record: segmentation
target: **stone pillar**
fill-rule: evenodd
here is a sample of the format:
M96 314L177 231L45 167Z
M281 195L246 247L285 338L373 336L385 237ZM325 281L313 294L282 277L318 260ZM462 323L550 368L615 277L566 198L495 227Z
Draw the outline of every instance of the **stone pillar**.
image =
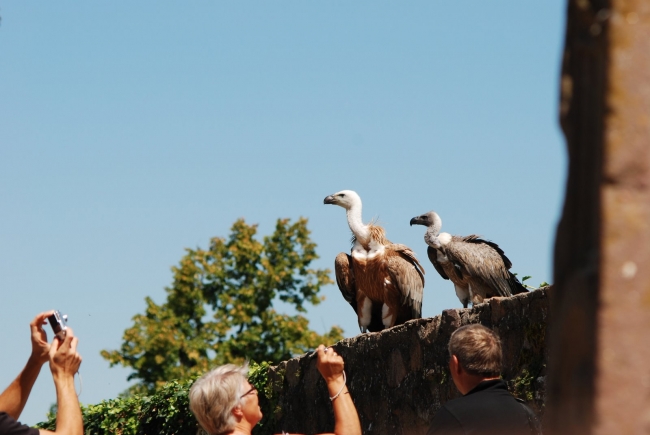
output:
M569 0L565 49L561 85L561 123L566 137L569 156L569 171L563 215L558 228L555 249L555 272L549 335L550 354L545 427L549 434L633 434L650 433L650 316L650 3L646 0Z

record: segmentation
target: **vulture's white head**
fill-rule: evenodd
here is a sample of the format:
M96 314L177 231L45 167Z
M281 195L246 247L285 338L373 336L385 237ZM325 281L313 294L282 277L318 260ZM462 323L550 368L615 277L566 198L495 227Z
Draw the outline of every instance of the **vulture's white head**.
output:
M348 210L354 207L361 207L361 200L358 194L351 190L344 190L328 196L324 199L324 204L332 204L340 206Z

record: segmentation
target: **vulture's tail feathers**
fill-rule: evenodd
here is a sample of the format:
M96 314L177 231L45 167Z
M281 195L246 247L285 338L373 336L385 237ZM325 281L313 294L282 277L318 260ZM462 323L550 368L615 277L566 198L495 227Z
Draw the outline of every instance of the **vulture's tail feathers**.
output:
M509 274L509 283L512 295L523 293L526 293L530 291L518 280L514 274L510 273Z

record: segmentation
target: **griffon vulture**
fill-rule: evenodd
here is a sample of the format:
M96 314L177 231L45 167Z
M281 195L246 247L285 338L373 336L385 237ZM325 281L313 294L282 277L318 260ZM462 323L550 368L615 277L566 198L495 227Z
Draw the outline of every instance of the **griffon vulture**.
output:
M444 279L450 280L454 283L456 294L465 309L470 301L473 305L495 296L510 296L528 291L509 270L512 265L510 261L496 243L482 239L478 235L460 236L453 236L448 233L440 233L442 223L441 219L434 211L410 219L410 225L419 224L427 227L424 239L428 246L428 257L435 268Z
M424 271L412 250L401 244L394 244L386 239L384 229L372 223L364 224L362 220L362 204L359 195L355 191L345 190L326 197L323 203L337 205L346 209L348 224L353 234L351 256L343 252L335 258L335 270L337 283L343 296L356 312L361 332L377 331L421 317L421 310L424 282Z

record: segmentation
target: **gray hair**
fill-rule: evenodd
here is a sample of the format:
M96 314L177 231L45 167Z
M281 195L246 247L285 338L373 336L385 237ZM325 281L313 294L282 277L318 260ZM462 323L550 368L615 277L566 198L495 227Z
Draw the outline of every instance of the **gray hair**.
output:
M189 392L189 403L190 409L202 428L210 435L216 435L229 432L235 429L236 419L232 412L241 403L242 387L242 381L247 379L248 371L248 363L243 366L228 364L216 368L205 374L195 381Z
M491 330L479 324L473 324L461 327L452 333L448 348L450 356L455 355L463 369L472 374L488 377L499 377L502 367L502 352L501 343L498 336Z

